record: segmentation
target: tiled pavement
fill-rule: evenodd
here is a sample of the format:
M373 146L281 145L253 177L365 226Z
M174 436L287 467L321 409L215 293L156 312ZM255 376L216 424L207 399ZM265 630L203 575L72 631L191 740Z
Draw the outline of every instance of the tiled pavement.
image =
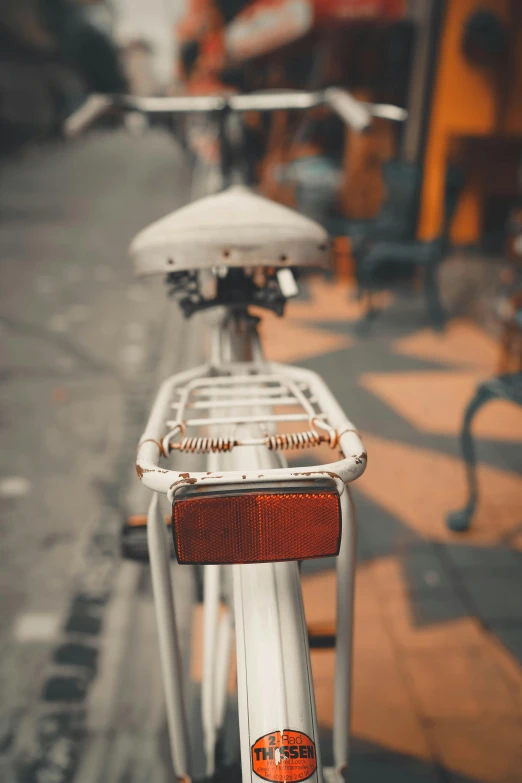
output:
M359 520L359 563L357 577L355 638L353 754L350 779L357 783L380 781L425 781L519 783L522 777L522 411L500 401L485 408L476 421L481 499L470 533L450 534L445 525L445 514L463 503L465 496L464 474L458 447L458 435L463 409L478 380L494 373L497 356L496 342L474 322L461 318L451 321L443 334L434 334L426 324L421 300L412 295L383 300L384 311L366 336L362 337L354 324L359 314L349 283L332 284L313 279L305 298L289 305L287 326L270 319L263 326L267 356L282 361L297 362L322 374L362 434L369 456L368 470L354 490ZM308 621L313 627L334 631L335 582L331 562L305 569L304 592ZM334 652L315 649L312 654L320 724L327 740L331 727Z
M117 561L117 533L122 506L127 502L129 460L153 379L164 299L157 287L148 292L133 284L124 249L135 230L189 196L179 163L167 167L172 151L169 141L153 135L139 140L113 135L96 137L77 147L37 155L11 171L3 209L3 313L10 341L3 386L10 462L3 468L34 479L27 496L4 501L2 528L0 663L0 781L14 782L113 783L168 780L167 755L152 601L146 567ZM522 423L519 411L496 402L478 416L481 501L472 532L461 538L446 532L444 514L463 503L465 487L456 434L463 405L477 379L494 371L496 343L469 320L455 320L441 337L428 330L419 298L380 298L387 310L364 338L353 327L359 311L346 284L333 285L312 281L308 297L292 303L285 323L266 317L263 329L269 358L303 364L322 373L363 434L369 453L369 468L354 490L360 521L355 640L354 752L349 779L353 783L521 781L522 649L521 507ZM334 577L330 561L305 568L304 591L310 624L333 631ZM320 720L326 746L331 732L332 652L317 649L313 659ZM48 619L45 640L14 638L19 618ZM51 689L66 680L86 687L64 698ZM111 583L109 599L100 607L100 573ZM26 775L11 774L11 762L21 757ZM139 367L143 385L132 380ZM94 660L78 658L89 650Z

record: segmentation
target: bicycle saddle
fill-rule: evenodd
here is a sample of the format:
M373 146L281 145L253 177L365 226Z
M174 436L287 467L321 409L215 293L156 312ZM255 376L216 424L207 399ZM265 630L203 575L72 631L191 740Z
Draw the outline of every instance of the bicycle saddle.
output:
M256 194L242 186L232 186L217 194L205 197L175 211L141 231L132 242L130 249L136 272L140 276L215 267L290 266L327 266L330 258L330 245L327 233L320 225L290 209Z

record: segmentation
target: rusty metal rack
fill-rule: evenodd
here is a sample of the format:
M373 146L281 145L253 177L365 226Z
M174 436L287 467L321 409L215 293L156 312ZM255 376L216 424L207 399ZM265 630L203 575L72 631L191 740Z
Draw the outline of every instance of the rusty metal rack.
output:
M272 450L305 449L327 443L332 449L337 445L338 439L335 429L329 425L326 416L306 383L296 381L282 373L270 374L259 372L245 374L243 365L237 373L230 366L223 375L195 379L186 385L174 389L176 398L172 405L174 417L166 422L169 431L161 442L165 454L175 451L195 453L225 452L237 447L263 445ZM256 425L260 433L258 437L241 438L238 431L242 425ZM307 423L308 428L298 431L278 432L275 427L295 423ZM221 431L219 435L209 434L217 428ZM222 435L224 429L228 435ZM282 408L283 412L274 411Z
M242 447L264 446L271 451L283 452L292 449L310 449L325 444L342 456L327 465L311 466L305 470L315 472L318 478L326 473L337 478L341 484L354 480L364 471L366 455L358 434L319 375L303 368L273 363L226 363L219 366L205 365L171 377L160 388L138 450L137 471L144 484L157 491L171 493L174 485L189 480L206 485L238 480L233 471L215 476L211 473L184 473L160 468L158 462L173 453L207 454L229 452ZM264 473L265 478L276 480L302 477L307 474L286 467ZM246 471L245 480L256 482L259 477Z

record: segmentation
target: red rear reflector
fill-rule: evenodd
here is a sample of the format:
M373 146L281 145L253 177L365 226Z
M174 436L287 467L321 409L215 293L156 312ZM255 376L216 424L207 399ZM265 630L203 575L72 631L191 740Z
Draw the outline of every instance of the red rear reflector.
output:
M185 564L212 564L253 563L298 560L338 555L341 532L339 493L329 490L306 491L225 493L193 496L176 500L173 505L173 532L178 562Z

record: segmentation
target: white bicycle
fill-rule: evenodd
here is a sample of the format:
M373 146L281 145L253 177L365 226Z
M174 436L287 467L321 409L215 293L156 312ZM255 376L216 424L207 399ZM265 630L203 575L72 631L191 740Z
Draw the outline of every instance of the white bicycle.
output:
M203 613L202 738L200 754L205 754L207 778L216 773L216 746L223 725L234 634L235 638L242 780L291 783L342 779L349 757L352 630L355 556L355 515L348 485L365 471L367 457L359 435L319 375L301 368L264 361L257 329L259 318L250 313L253 306L282 314L286 300L298 292L291 268L327 267L331 256L328 236L320 225L241 186L231 184L222 191L185 206L141 232L130 247L138 275L164 274L187 317L198 310L219 306L223 317L213 332L208 363L166 379L159 390L138 448L136 467L139 478L152 491L146 528L157 621L171 751L176 779L191 779L189 744L199 738L189 736L185 688L171 578L170 547L158 493L165 493L172 508L171 526L177 562L203 569ZM342 90L332 88L319 92L280 92L218 98L92 98L67 122L69 136L79 132L109 106L150 114L197 111L210 112L221 118L224 175L230 180L233 170L226 120L231 112L264 111L328 105L355 129L368 127L373 114L401 120L405 113L395 107L362 104ZM299 561L337 556L336 654L332 769L322 768L308 638L301 591ZM289 468L284 452L311 449L326 444L335 456L330 463ZM206 471L172 470L168 458L191 453L205 455Z

